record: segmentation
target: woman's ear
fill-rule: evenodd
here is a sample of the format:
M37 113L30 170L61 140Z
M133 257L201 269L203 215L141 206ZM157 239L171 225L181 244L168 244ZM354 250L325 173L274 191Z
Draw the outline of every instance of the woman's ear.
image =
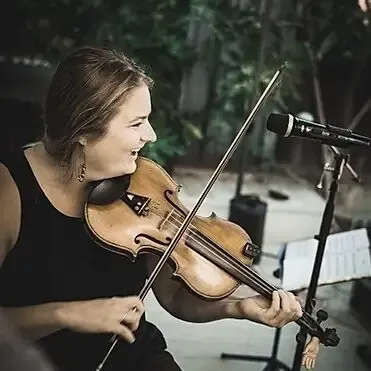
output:
M85 146L87 142L86 138L80 138L78 141L80 145Z

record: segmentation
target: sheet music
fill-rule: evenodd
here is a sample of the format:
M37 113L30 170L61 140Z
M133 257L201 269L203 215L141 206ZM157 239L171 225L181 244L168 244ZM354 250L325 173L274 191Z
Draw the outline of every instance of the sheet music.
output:
M354 230L328 235L318 283L320 285L367 277L371 277L371 261L369 248L370 242L365 228ZM283 262L283 269L282 288L286 290L296 290L306 288L309 286L317 249L318 241L313 238L310 239L290 242L286 244L285 253L285 258Z

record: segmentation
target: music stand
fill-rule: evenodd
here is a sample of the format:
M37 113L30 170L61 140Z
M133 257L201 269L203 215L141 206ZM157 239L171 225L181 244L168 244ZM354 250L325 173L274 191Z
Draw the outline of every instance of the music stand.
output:
M367 245L368 260L367 273L363 272L360 277L358 271L355 278L354 273L349 277L348 272L346 277L325 279L320 275L327 270L325 269L321 271L322 261L326 257L324 253L330 231L334 213L334 203L336 194L338 187L338 181L341 176L343 168L347 165L348 171L350 167L347 161L348 157L337 151L333 150L335 157L335 165L333 168L325 165L324 171L331 171L333 174L329 195L323 215L319 234L314 237L318 242L313 262L312 260L310 265L307 257L300 261L307 266L312 267L312 269L305 306L306 311L311 314L314 308L316 291L318 284L328 284L347 281L358 278L363 278L365 276L371 276L371 267L369 251ZM268 362L263 371L275 371L278 369L293 371L299 370L301 366L301 361L307 335L302 327L296 336L297 344L294 356L294 360L292 368L277 359L278 347L282 329L276 328L275 333L271 357L263 356L246 355L222 353L220 358L227 359L245 360L256 362ZM319 322L327 318L327 313L320 310L317 314ZM285 261L287 257L287 250L285 253ZM296 266L296 271L301 271ZM308 276L307 279L305 283L308 284ZM289 291L298 291L292 289ZM301 260L297 259L296 263ZM283 264L284 269L286 264ZM286 290L288 288L282 287Z

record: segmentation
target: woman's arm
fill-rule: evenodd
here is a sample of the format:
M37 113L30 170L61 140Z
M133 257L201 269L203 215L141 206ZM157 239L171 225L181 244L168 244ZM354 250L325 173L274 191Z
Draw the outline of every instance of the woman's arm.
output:
M0 164L0 258L0 268L3 263L7 255L14 245L18 235L20 226L21 210L21 204L18 189L7 168L2 164ZM2 308L3 312L14 324L20 331L24 335L28 338L35 339L42 337L60 329L63 326L58 315L61 304L53 303L45 304L19 308Z

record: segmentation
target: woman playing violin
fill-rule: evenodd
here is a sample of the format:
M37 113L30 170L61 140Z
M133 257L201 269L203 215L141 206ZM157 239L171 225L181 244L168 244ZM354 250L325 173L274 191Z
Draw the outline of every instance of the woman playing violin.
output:
M137 296L159 258L143 253L134 263L126 258L103 249L93 242L84 229L83 212L89 188L92 182L135 172L138 153L146 144L156 140L156 135L150 123L152 80L129 58L118 52L99 47L84 47L75 51L59 64L47 93L44 110L44 134L41 141L6 157L0 165L1 232L0 237L0 304L11 320L26 338L37 343L59 371L94 371L105 353L112 334L119 335L121 340L105 366L105 370L181 370L167 349L166 343L159 329L145 319L145 307ZM171 279L172 271L166 265L153 285L154 294L162 307L176 318L192 322L209 322L227 318L245 319L271 327L280 327L296 320L303 314L297 298L290 292L275 291L271 303L260 296L239 299L232 296L216 302L206 302L191 294L178 283Z

